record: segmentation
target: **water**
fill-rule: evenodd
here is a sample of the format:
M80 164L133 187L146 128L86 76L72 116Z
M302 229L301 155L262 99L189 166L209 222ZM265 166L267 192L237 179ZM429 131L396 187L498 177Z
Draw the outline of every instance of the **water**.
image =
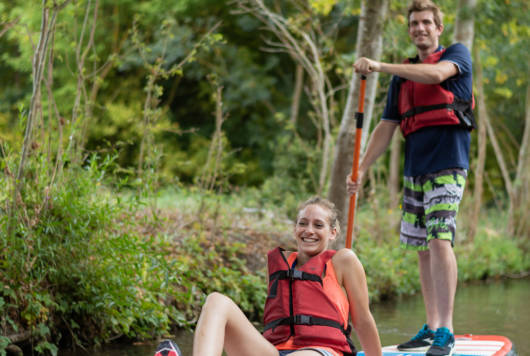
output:
M456 297L454 316L454 326L456 334L490 334L507 336L515 346L520 356L530 355L530 334L528 330L530 323L530 279L497 281L463 286L459 286ZM383 345L396 344L406 340L415 334L424 322L424 309L421 294L400 300L372 305L372 311L375 318ZM88 353L65 351L59 353L60 356L88 355L99 356L152 356L156 345L148 343L140 345L115 345L96 350L92 350ZM192 341L193 335L187 331L174 336L185 356L191 355ZM354 340L357 346L359 341Z
M459 334L485 334L502 335L508 337L515 346L520 356L530 355L530 335L529 331L530 321L530 279L516 280L499 281L462 286L457 291L453 321L455 332ZM425 321L425 313L421 294L398 301L372 305L372 309L378 328L383 345L402 343L415 334Z

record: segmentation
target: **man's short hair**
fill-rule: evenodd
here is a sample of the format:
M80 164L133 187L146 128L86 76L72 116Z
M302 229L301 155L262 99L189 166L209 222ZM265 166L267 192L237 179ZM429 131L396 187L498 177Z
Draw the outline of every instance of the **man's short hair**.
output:
M435 24L438 28L443 24L443 14L439 7L434 4L431 0L413 0L408 9L407 20L410 27L410 16L412 12L430 11L433 13L433 17Z

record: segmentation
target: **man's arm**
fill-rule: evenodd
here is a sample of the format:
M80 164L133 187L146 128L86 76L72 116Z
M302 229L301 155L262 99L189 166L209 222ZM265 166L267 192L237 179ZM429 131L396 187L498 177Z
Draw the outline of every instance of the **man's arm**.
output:
M381 154L385 152L388 147L390 143L395 130L399 123L387 120L381 120L374 130L369 140L366 152L359 167L359 171L365 173L372 164Z
M358 172L358 178L356 182L351 182L351 173L347 178L347 189L349 194L353 194L357 191L362 178L368 169L386 150L390 143L395 130L399 123L388 120L381 120L372 133L368 143L366 152L360 164Z
M425 84L438 84L458 74L458 68L456 64L448 61L443 61L433 64L423 64L425 63L411 64L407 63L401 64L394 64L375 61L365 57L361 57L355 62L354 67L356 71L365 75L374 72L380 72L387 73L398 76L405 79Z

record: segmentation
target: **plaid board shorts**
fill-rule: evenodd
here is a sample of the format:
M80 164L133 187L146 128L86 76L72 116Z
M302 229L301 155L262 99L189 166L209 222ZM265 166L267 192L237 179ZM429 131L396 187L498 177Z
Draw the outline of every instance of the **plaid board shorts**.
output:
M439 171L435 173L414 177L404 176L404 186L403 209L401 224L400 239L401 246L408 249L421 250L428 250L428 241L435 239L450 240L454 246L456 227L456 217L464 189L467 176L467 170L458 168Z

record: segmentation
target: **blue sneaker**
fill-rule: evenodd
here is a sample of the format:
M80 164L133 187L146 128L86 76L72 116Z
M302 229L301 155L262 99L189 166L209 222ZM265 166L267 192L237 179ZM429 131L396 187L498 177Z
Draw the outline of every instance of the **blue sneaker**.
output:
M424 324L421 330L410 340L397 346L397 349L401 351L426 351L430 347L433 342L434 336L434 331L430 329L427 324Z
M434 335L434 340L431 347L429 349L426 354L426 356L448 356L452 355L455 343L455 339L453 334L446 327L442 327L437 329Z
M171 340L163 340L158 346L154 356L182 356L182 354L179 348L176 343L175 343Z

